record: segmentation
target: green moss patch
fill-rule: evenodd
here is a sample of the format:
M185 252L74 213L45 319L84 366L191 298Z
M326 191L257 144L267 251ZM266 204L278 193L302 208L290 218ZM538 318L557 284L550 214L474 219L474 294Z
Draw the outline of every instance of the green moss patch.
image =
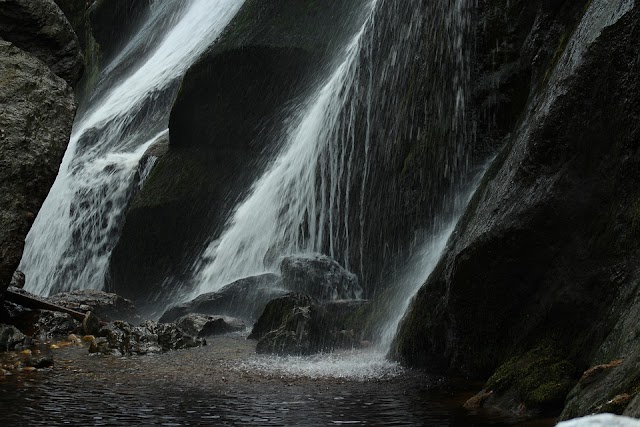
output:
M551 347L539 347L519 357L512 358L501 366L488 381L486 388L498 394L504 394L508 392L515 392L517 398L521 401L530 409L552 410L561 408L567 395L576 382L575 377L576 370L574 365L555 353Z

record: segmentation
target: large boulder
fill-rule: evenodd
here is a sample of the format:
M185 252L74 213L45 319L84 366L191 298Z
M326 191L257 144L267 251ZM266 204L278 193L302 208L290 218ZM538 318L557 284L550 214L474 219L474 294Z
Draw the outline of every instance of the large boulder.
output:
M365 302L361 301L335 301L322 304L308 295L294 292L275 299L268 303L248 338L258 340L256 352L283 355L306 355L315 353L332 351L336 349L350 349L359 346L358 332L350 328L349 317Z
M415 299L400 328L391 354L408 365L487 378L512 357L521 358L544 342L558 360L565 360L575 367L574 385L583 370L640 351L637 343L628 337L637 335L640 250L638 211L640 196L640 121L639 47L634 41L640 37L640 6L628 3L593 1L573 34L564 38L545 84L532 94L527 114L487 173L451 239L442 259ZM515 375L510 383L501 385L501 395L506 398L519 386ZM542 386L551 375L552 363L528 387ZM555 395L552 407L539 408L559 414L564 400ZM510 407L515 410L523 401L515 401ZM583 398L579 391L570 400Z
M321 301L357 299L362 298L363 291L358 282L357 276L349 272L328 256L322 255L310 255L308 256L290 256L283 259L280 266L282 278L282 286L289 291L305 293Z
M254 325L251 333L248 338L251 339L259 340L270 332L279 328L285 321L291 311L297 307L309 307L318 305L317 300L305 294L299 293L288 293L269 302L260 316L258 320Z
M44 63L57 75L67 81L70 86L75 86L81 78L84 67L84 61L78 39L71 25L63 13L53 0L3 0L0 4L0 37L15 44L22 50L36 57Z
M268 273L266 274L244 278L225 286L218 291L200 295L191 301L174 306L165 312L160 319L161 322L171 322L190 313L210 315L226 315L253 321L259 317L267 302L288 292L281 287L280 276Z
M56 75L40 60L26 53L11 43L0 40L0 146L0 287L9 283L21 259L25 237L57 174L59 165L68 143L75 112L75 104L73 92L67 83Z
M180 318L174 322L178 328L182 330L188 334L199 338L236 332L241 332L246 329L246 325L242 320L226 316L217 316L197 314L189 314Z
M136 304L145 303L147 297L169 300L172 292L190 292L188 278L195 258L201 255L200 250L220 233L235 205L244 195L244 191L265 167L258 159L279 149L277 136L283 129L282 113L314 82L320 66L356 29L365 0L342 0L331 2L289 0L274 2L247 0L213 47L189 69L184 78L170 117L170 147L168 153L158 159L142 190L135 196L127 212L123 231L111 257L110 274L113 290L133 299Z
M102 291L92 290L77 290L50 296L47 300L60 306L84 313L90 311L95 314L98 318L104 321L122 320L136 324L141 322L141 318L137 310L131 301L115 294Z

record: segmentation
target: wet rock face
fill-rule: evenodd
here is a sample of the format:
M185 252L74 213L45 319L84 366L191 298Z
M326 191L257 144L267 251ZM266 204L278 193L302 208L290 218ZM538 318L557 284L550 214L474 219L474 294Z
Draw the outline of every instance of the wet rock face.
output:
M360 346L356 331L348 329L348 318L363 302L350 302L338 301L321 304L315 299L308 295L293 292L271 301L267 306L248 338L258 340L256 351L262 353L284 355L305 355L338 349L350 349Z
M318 305L318 302L313 298L307 295L300 293L289 293L269 302L266 306L260 317L253 327L252 331L248 338L259 340L272 331L280 327L285 321L290 312L297 307L309 307Z
M159 320L163 322L171 322L190 313L210 315L226 315L249 320L258 319L266 304L271 300L286 293L281 286L280 276L273 274L264 274L241 279L224 287L218 291L201 295L189 302L175 306L166 311Z
M10 286L15 287L19 289L23 288L25 284L25 275L23 272L16 270L13 275L10 284Z
M19 346L23 344L26 338L26 336L19 331L16 327L8 325L0 325L0 351L10 351L15 350Z
M305 293L321 301L352 299L358 299L362 297L363 292L358 282L358 277L341 267L335 260L323 255L314 255L306 257L294 256L284 258L280 267L282 278L282 286L289 291Z
M205 345L207 341L189 335L173 324L165 324L148 321L137 327L122 321L115 321L103 327L98 333L98 337L91 343L89 352L116 355L141 355L195 347Z
M121 320L136 324L142 320L135 307L131 301L116 294L93 290L79 290L70 292L61 293L48 298L48 301L66 308L72 309L84 313L90 311L96 315L99 319L104 321Z
M226 316L216 316L196 314L190 314L180 318L174 322L176 326L188 334L199 338L235 332L240 332L246 330L246 324L241 320Z
M4 0L0 9L0 37L13 43L22 50L31 54L43 62L57 75L65 80L71 86L75 86L82 76L84 65L84 61L76 34L63 13L53 0Z
M2 112L0 116L0 285L8 284L21 259L25 237L56 176L60 162L68 143L75 112L74 95L67 83L50 71L44 63L8 42L0 40L0 104Z
M604 30L586 50L571 78L562 82L561 96L555 97L545 90L554 85L554 70L549 70L549 82L530 98L530 107L546 100L544 113L529 112L485 177L435 271L418 294L401 327L395 344L394 355L409 365L464 373L487 378L511 356L523 356L542 341L550 342L556 354L573 364L578 372L640 350L628 337L635 336L638 316L638 209L640 172L640 125L637 118L640 114L639 54L638 47L640 9L637 4L626 15ZM627 391L612 390L609 400ZM571 400L584 397L579 391Z

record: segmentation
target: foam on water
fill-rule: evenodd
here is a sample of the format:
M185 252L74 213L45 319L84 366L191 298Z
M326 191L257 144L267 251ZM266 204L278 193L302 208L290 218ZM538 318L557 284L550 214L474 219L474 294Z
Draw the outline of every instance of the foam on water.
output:
M362 350L343 351L309 356L265 356L257 355L231 368L270 376L279 376L287 378L334 379L357 381L364 381L397 377L404 372L402 367L397 363L387 360L384 352L373 350L366 349Z

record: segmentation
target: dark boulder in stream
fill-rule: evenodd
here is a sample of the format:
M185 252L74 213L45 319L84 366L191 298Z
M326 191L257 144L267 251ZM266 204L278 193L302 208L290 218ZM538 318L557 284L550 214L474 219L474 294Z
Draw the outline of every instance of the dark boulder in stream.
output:
M199 338L235 332L240 332L246 330L246 325L242 320L226 316L217 316L197 314L189 314L180 318L174 322L176 326L188 334Z
M277 275L269 273L266 274L244 278L227 285L215 292L202 294L189 302L177 305L166 311L159 320L163 322L172 322L181 317L191 313L211 315L223 315L236 317L249 320L253 320L258 318L269 301L287 292L281 286L281 278Z
M359 346L358 333L349 322L351 315L366 301L334 301L320 304L316 299L301 293L289 293L270 302L266 307L262 315L254 327L248 338L258 340L256 351L260 353L283 355L304 355L341 349L351 349Z

